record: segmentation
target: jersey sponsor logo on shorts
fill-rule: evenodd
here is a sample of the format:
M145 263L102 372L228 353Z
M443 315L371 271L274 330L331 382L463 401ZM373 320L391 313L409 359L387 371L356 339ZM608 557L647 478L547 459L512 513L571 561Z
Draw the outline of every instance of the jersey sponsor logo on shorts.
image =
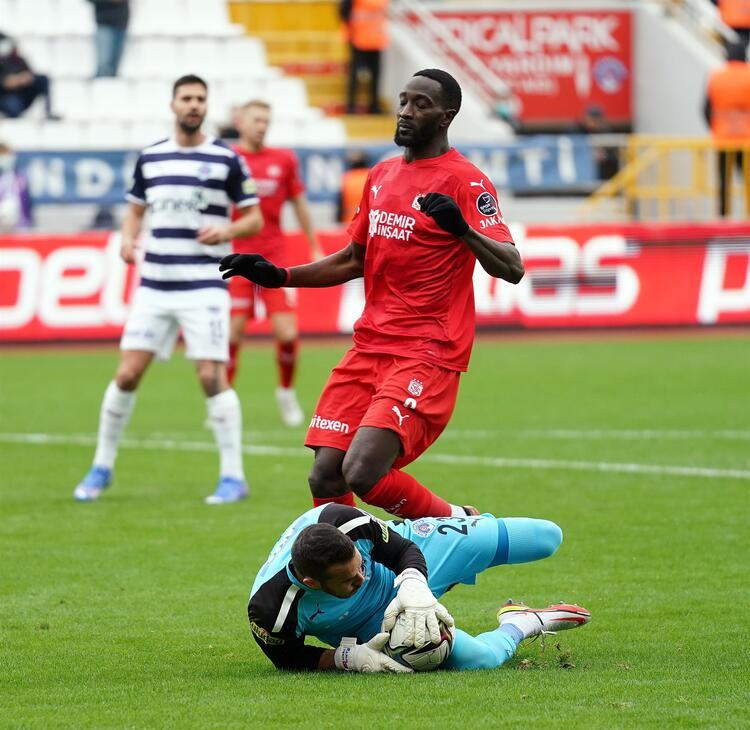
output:
M411 524L411 531L415 534L423 538L429 536L436 529L436 525L432 522L423 519L419 519Z
M282 645L286 642L284 639L278 637L274 637L264 628L256 623L251 621L250 624L250 628L254 635L261 641L266 644L275 646Z
M369 212L369 230L368 232L370 236L380 236L389 239L408 241L413 232L416 221L413 217L406 215L394 213L379 209L374 209Z
M337 420L323 418L316 414L311 419L309 428L315 428L323 430L328 430L345 434L349 434L350 427L347 423Z
M488 192L483 192L478 196L476 203L477 208L480 213L485 216L490 216L498 214L498 204L494 197Z
M422 395L423 389L423 382L418 379L412 378L407 388L408 392L413 396L418 397Z
M400 410L398 406L393 405L391 410L393 411L397 418L399 422L399 426L402 426L404 420L410 417L410 414L406 414L402 415Z

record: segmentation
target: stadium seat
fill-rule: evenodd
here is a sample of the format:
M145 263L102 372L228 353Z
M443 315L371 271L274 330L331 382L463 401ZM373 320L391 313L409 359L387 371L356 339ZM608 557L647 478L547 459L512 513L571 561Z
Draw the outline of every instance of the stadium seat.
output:
M180 63L178 56L179 45L177 40L173 38L142 37L144 38L134 39L126 45L121 68L121 75L130 78L156 79L160 78L173 80L178 76L186 72Z
M127 120L132 119L133 97L131 91L131 84L127 79L115 78L98 78L90 82L90 106L89 110L90 118L94 120Z
M225 2L213 0L184 0L183 13L186 28L193 32L208 33L225 33L230 31L230 22Z
M31 3L27 0L3 0L0 21L3 31L17 38L29 35L44 36L54 35L58 32L57 11L57 0L35 0Z
M129 122L110 120L112 121L93 121L88 124L86 130L86 147L95 150L103 150L112 149L116 150L127 149L130 136L131 136Z
M94 9L91 3L78 0L56 0L55 20L56 32L69 36L74 35L84 35L90 40L95 31ZM36 5L36 1L28 4Z
M142 79L133 82L132 100L133 102L130 106L130 112L131 118L137 121L155 121L160 122L170 119L172 115L169 106L171 95L171 82L166 80Z
M169 136L173 133L173 125L167 120L161 122L145 121L135 122L131 124L128 133L128 142L125 148L140 151L145 147Z
M53 88L53 96L56 110L66 119L87 119L91 117L90 101L91 97L90 90L90 82L79 78L63 78L55 80Z
M21 118L17 119L4 119L0 120L0 141L4 142L14 149L19 150L30 150L37 149L39 145L41 122L34 119Z
M45 41L50 44L50 51L52 58L51 74L55 77L62 77L92 78L96 70L95 57L95 50L93 37L87 37L59 36Z
M54 122L44 121L40 127L40 134L37 143L38 147L47 150L73 150L88 148L85 122L81 121L64 120Z
M31 68L36 72L40 73L51 74L54 69L53 48L53 44L49 38L38 36L24 36L19 42L19 46L21 54L26 60Z

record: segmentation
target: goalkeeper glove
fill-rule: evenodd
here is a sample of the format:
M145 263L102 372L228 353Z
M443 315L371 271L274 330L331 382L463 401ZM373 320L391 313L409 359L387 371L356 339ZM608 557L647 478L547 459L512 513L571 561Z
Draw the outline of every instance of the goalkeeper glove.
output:
M231 254L221 259L218 271L224 272L222 278L227 279L234 276L242 276L250 281L266 288L278 288L284 286L288 281L289 273L287 269L276 266L259 254Z
M454 620L447 610L436 599L428 586L426 577L419 571L410 567L398 575L394 583L398 590L396 596L385 609L382 630L390 632L396 624L397 617L403 612L405 616L405 633L403 639L404 644L421 648L431 643L438 643L440 639L439 620L450 627L454 626Z
M458 237L463 236L469 230L469 226L462 214L456 202L448 195L437 193L430 193L418 199L421 211L432 218L444 230Z
M386 631L376 635L364 644L357 644L356 639L351 637L344 637L339 647L335 650L334 659L336 668L343 670L366 673L387 672L397 673L414 671L410 668L402 665L381 651L388 641L389 635Z

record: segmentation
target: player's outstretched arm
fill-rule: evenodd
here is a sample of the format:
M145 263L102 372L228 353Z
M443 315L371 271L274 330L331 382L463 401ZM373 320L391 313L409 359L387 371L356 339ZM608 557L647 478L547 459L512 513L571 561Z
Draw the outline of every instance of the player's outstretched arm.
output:
M315 262L287 269L276 266L259 254L231 254L220 261L219 270L223 272L223 278L227 279L236 276L241 276L261 286L269 288L290 287L314 288L334 286L362 276L364 271L365 247L353 242L340 251Z

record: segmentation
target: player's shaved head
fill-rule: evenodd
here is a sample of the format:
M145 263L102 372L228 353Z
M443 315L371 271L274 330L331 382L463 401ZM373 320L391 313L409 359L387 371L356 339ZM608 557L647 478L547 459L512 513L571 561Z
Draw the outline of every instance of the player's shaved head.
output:
M327 523L317 523L304 528L295 540L291 551L292 563L299 578L311 578L320 582L325 581L329 567L350 562L355 554L355 546L351 539L331 524Z
M253 108L266 110L266 111L270 112L271 106L268 102L258 99L251 99L242 105L241 109L244 111Z
M445 71L438 69L424 69L415 73L414 76L420 76L432 79L440 85L442 92L442 101L445 109L454 109L456 113L460 110L462 99L462 94L460 86L454 77Z

